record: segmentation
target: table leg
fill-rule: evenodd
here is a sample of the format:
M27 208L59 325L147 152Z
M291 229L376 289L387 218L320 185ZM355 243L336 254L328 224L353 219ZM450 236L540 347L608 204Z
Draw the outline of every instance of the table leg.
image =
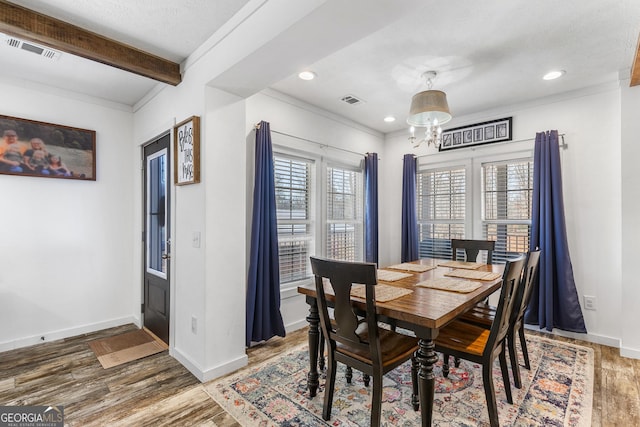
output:
M319 385L319 376L317 368L318 359L319 333L319 325L320 321L316 298L308 298L307 301L309 305L309 315L306 319L309 324L308 340L309 342L309 351L310 369L307 377L308 383L309 394L311 398L316 395Z
M434 388L435 384L433 372L433 366L438 360L433 339L421 339L419 341L419 346L417 358L419 365L418 375L419 383L419 394L422 423L422 427L430 427L432 424L432 418L434 394Z

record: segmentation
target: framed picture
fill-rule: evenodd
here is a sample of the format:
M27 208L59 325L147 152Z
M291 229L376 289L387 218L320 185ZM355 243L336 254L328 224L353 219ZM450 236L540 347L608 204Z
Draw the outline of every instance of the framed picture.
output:
M200 183L200 118L197 116L193 116L174 126L174 180L176 185L182 185Z
M438 151L443 151L447 150L497 142L508 141L512 140L512 117L505 118L446 130L442 132L442 143Z
M84 180L96 181L96 131L8 116L0 115L0 135L2 139L0 143L0 174L52 178Z

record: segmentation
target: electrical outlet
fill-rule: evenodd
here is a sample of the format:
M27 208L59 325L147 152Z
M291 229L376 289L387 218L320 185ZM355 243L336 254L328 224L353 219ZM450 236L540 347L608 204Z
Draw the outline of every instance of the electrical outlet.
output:
M597 297L593 296L584 295L584 306L585 310L596 310L596 298Z
M192 316L191 321L191 327L192 333L196 334L197 332L197 318L194 316Z

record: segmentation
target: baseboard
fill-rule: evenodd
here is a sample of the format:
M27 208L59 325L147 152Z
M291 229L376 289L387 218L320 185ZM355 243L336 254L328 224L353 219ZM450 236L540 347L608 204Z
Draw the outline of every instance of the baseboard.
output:
M620 348L620 340L616 338L600 335L587 333L587 334L564 331L559 329L554 329L550 332L545 329L541 329L536 325L525 325L525 328L534 331L546 334L559 336L581 340L593 343L612 347L616 348Z
M203 369L196 363L178 349L174 348L170 352L171 356L175 358L179 362L197 378L201 382L206 382L220 377L233 372L248 365L248 358L246 354L225 363L209 369Z
M621 347L620 350L620 355L623 357L631 358L636 359L640 359L640 350L631 348Z
M293 332L308 326L308 322L303 319L296 322L286 325L285 326L285 331L288 333Z
M112 319L107 321L94 323L70 328L53 331L47 331L36 335L17 339L0 343L0 352L7 351L30 346L38 344L68 338L89 333L133 323L140 327L140 319L133 316L129 316L116 319Z

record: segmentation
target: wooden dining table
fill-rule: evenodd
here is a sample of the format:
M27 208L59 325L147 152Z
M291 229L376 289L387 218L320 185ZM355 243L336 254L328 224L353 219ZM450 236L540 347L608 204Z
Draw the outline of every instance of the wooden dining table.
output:
M423 426L431 426L434 394L434 383L433 368L438 359L434 342L440 329L500 288L504 264L480 265L475 271L500 273L499 277L492 280L477 281L481 285L476 289L467 293L463 293L417 286L417 284L432 279L438 279L457 269L440 265L452 261L436 259L421 259L412 263L436 267L424 272L403 271L398 269L382 268L386 271L410 273L408 277L393 281L383 281L380 277L385 275L378 274L378 283L413 290L410 294L385 302L376 302L379 320L414 332L419 339L419 345L417 357L418 362L419 402ZM315 397L319 385L318 362L318 353L320 333L319 326L320 321L316 297L315 283L298 286L298 292L304 295L309 306L309 315L306 319L310 325L308 330L310 369L307 377L310 397ZM365 299L352 297L353 304L358 309L365 310ZM325 292L329 305L334 294L330 285L325 284Z

